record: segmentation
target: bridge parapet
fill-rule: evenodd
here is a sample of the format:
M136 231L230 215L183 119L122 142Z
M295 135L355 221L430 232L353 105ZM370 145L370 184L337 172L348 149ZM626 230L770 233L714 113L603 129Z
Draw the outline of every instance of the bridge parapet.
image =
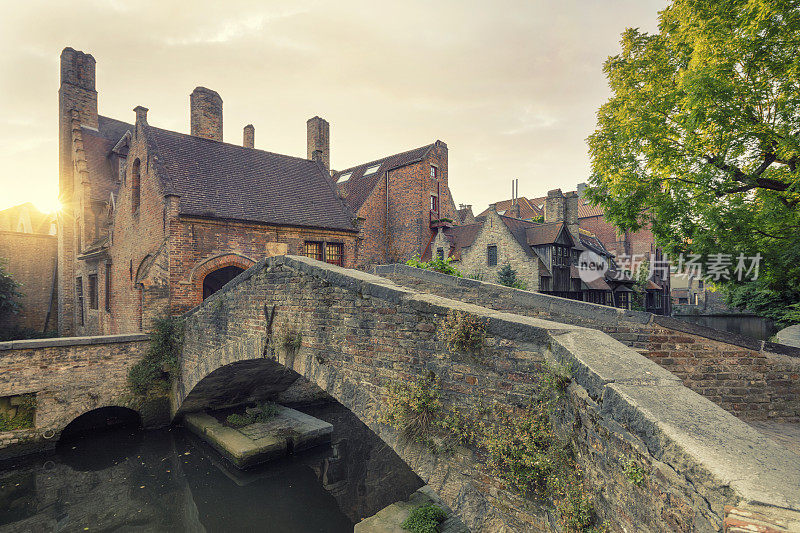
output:
M395 430L377 422L390 383L434 374L440 379L443 400L463 411L477 410L481 401L506 406L525 406L536 393L543 363L555 360L574 369L567 402L573 417L566 417L558 430L571 438L580 467L596 493L597 512L615 530L656 531L682 530L715 531L722 529L726 506L759 506L759 510L781 509L800 525L800 459L703 397L684 387L676 376L601 331L486 308L408 289L387 279L299 257L287 256L263 259L187 315L180 375L173 394L173 412L235 402L225 390L236 389L242 373L259 376L247 384L265 383L264 395L281 389L283 366L320 386L359 417L386 442L459 514L473 531L524 531L553 529L548 514L541 507L509 490L489 469L480 451L459 447L455 453L435 453L420 444L405 441ZM487 321L486 348L480 357L447 352L436 334L443 317L455 309ZM648 475L641 485L632 484L625 473L631 461L643 466ZM237 367L249 372L228 372Z

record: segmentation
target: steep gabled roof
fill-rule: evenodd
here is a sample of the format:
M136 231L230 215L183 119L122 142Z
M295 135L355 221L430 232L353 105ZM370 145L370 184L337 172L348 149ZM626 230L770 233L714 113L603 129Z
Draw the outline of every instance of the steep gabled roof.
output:
M563 222L555 222L551 223L542 223L532 225L526 232L526 243L531 246L545 245L555 243L562 231L572 240L572 239Z
M112 193L116 194L119 188L118 175L116 169L112 168L110 156L113 148L127 132L135 130L133 125L107 117L98 116L98 129L82 127L81 130L87 165L92 200L100 202L106 202Z
M352 224L353 216L338 198L324 166L319 162L216 141L148 126L145 130L147 141L154 154L157 174L162 178L165 192L180 196L180 214L184 215L261 222L272 224L356 231Z
M542 224L539 223L528 221L511 217L500 215L500 218L509 230L514 238L522 247L529 256L534 256L534 252L531 248L527 238L527 232L532 229Z
M474 242L483 224L481 223L475 223L466 225L450 227L443 230L445 236L450 244L451 248L448 255L455 260L461 260L461 250L466 247L471 246Z
M334 173L332 179L348 205L354 212L358 210L368 198L382 176L388 171L418 162L424 159L435 143L389 156L353 167Z

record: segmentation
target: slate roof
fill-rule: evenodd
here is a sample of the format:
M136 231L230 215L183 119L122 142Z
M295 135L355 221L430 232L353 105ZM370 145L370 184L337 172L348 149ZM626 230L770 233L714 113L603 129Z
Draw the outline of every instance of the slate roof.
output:
M602 207L590 205L587 200L581 197L578 201L578 211L577 218L584 218L598 216L603 216L604 214ZM547 196L527 199L531 206L539 211L543 215Z
M412 164L421 161L436 143L432 143L412 150L392 155L337 172L331 178L344 198L348 206L355 212L361 207L386 171ZM379 167L366 176L364 176L365 171L379 164Z
M352 224L353 216L338 197L323 165L318 162L201 138L148 126L144 133L156 155L157 172L161 175L165 191L180 196L180 213L185 215L260 222L272 224L356 231Z
M529 256L534 256L534 252L531 248L527 238L527 233L528 231L542 224L533 222L510 217L501 215L500 218L508 228L515 240L519 243Z
M116 169L112 168L110 155L111 151L120 139L129 131L133 132L135 128L130 124L103 116L98 116L98 130L82 126L82 134L90 184L92 200L103 202L108 201L110 194L118 191L119 185Z

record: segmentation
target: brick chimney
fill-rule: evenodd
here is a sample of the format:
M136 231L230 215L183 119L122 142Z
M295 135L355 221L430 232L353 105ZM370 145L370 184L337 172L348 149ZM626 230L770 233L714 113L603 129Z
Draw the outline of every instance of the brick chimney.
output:
M190 96L190 115L191 135L208 139L219 141L223 141L223 103L219 94L212 90L202 87L196 87Z
M147 117L148 109L142 106L138 106L133 109L136 115L136 125L147 123Z
M579 195L576 191L566 193L565 198L565 219L566 225L576 243L580 243L578 219Z
M330 169L330 150L329 123L325 120L317 116L307 120L307 159L312 160L321 160L326 169Z
M244 127L243 132L243 146L247 148L254 148L254 140L255 130L253 124L249 124Z
M560 188L548 192L544 208L544 222L548 223L555 222L564 222L566 215L566 200Z

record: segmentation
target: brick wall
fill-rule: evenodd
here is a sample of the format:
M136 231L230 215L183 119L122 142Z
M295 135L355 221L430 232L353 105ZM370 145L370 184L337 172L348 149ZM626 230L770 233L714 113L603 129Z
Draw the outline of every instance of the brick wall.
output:
M7 326L16 326L44 331L46 318L53 294L53 286L57 257L57 240L56 236L0 231L0 261L16 282L23 284L19 290L24 294L21 299L22 309L18 315L9 317L6 323L0 323L0 329ZM49 331L57 328L57 306L54 305L52 314L47 325Z
M388 227L387 222L386 180L384 176L358 211L357 215L365 220L361 233L362 243L359 264L364 265L394 261L404 261L415 255L423 255L435 233L430 227L430 196L438 191L439 197L439 218L457 219L456 209L448 184L448 154L446 143L437 141L426 157L420 162L389 171ZM438 184L431 176L431 165L438 168Z
M628 311L517 290L467 279L460 279L398 265L378 269L379 273L405 286L442 296L533 317L596 328L641 353L679 377L687 387L701 394L726 410L744 419L755 420L771 419L789 421L800 421L800 349L795 357L761 350L759 341L678 321L674 319L632 311Z
M130 407L139 410L140 406L134 405L127 389L127 371L145 354L148 344L146 335L121 335L100 337L81 337L4 342L0 343L0 397L32 393L36 393L35 429L0 432L0 458L54 447L59 435L66 425L80 415L99 407L114 406Z
M216 379L222 369L244 364L265 369L285 365L323 388L359 417L388 444L463 518L472 531L542 531L554 529L546 509L510 492L489 470L480 451L461 447L454 453L433 453L427 447L405 441L392 429L376 422L388 384L433 373L440 379L444 402L473 414L479 403L524 407L538 388L542 363L556 359L573 367L573 379L562 417L555 417L558 430L570 436L600 513L612 530L645 531L719 530L726 506L754 497L770 505L800 510L795 488L800 481L800 464L784 449L682 385L673 375L603 333L578 327L499 312L405 289L388 280L295 257L265 259L186 316L186 336L174 406L204 407L194 395L202 388L208 400L225 398L231 383ZM481 357L447 352L435 334L443 316L455 308L487 320L487 340ZM623 473L632 460L645 468L646 480L634 486ZM281 339L299 332L301 340L299 351L288 350Z

